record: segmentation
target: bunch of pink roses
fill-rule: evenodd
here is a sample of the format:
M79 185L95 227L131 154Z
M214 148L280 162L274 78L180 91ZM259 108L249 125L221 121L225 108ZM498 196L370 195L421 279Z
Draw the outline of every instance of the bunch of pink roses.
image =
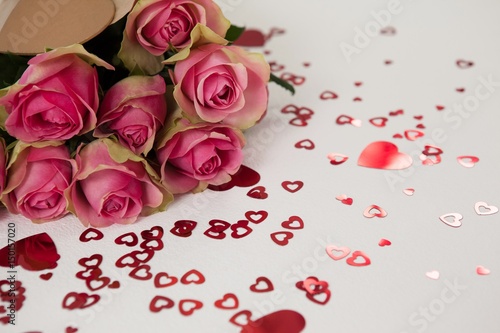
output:
M30 58L17 81L0 91L0 199L11 214L21 214L36 223L56 220L72 212L85 225L104 227L115 223L126 224L135 222L138 217L165 210L175 194L202 191L210 185L221 185L229 181L241 166L245 141L243 131L256 124L266 111L268 98L267 84L271 76L269 66L261 54L250 53L230 43L228 30L235 29L211 0L139 0L125 19L114 24L122 24L120 49L110 53L107 46L117 41L105 33L84 45L77 44L54 49Z

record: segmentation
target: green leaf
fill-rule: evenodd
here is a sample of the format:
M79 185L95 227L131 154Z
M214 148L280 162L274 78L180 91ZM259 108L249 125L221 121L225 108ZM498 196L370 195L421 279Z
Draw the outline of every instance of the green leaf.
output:
M233 25L231 25L226 34L225 39L229 41L229 42L233 42L237 40L245 30L245 27L240 27Z
M291 84L284 80L271 73L270 78L270 82L273 82L277 84L287 90L293 95L295 94L295 90L293 86Z

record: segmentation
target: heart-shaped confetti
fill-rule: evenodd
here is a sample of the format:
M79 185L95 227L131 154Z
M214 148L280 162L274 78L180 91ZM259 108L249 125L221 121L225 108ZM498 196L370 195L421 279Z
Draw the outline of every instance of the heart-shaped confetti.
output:
M402 109L397 109L399 110L391 111L389 112L389 116L393 116L391 117L402 115L404 114L404 110Z
M169 298L164 296L158 295L153 298L150 303L149 308L151 312L157 313L164 309L169 309L174 307L175 306L175 302Z
M281 310L266 315L254 321L249 322L248 324L243 326L241 333L301 333L305 327L306 322L303 316L298 312L290 310Z
M287 191L291 193L294 193L298 191L303 188L304 183L301 181L283 181L281 185Z
M197 284L202 284L205 282L205 278L203 274L197 270L196 269L192 269L184 274L181 278L180 280L182 284L192 284L190 283Z
M93 228L87 228L80 236L79 240L82 242L88 242L92 240L99 241L97 240L101 240L104 236L104 235L100 230Z
M303 139L305 140L298 141L294 146L299 149L313 150L315 147L315 146L314 142L309 139Z
M407 188L403 190L403 193L408 196L413 196L415 191L413 188Z
M471 168L475 166L475 164L479 162L479 158L475 156L458 156L457 159L458 163L467 168Z
M349 265L357 267L367 266L371 264L371 260L370 259L364 252L360 251L354 251L351 256L352 257L347 258L346 263ZM363 260L359 261L360 257Z
M338 153L331 153L327 155L327 157L330 161L330 164L334 165L338 165L342 164L348 160L348 156Z
M373 125L377 127L385 127L388 120L388 118L384 117L377 117L369 119L369 122Z
M489 205L485 202L480 201L480 202L475 203L475 208L474 206L475 212L479 215L492 215L498 213L499 209L498 207L491 205Z
M120 245L125 245L131 247L132 247L138 244L138 236L133 232L129 232L117 237L115 240L115 244Z
M169 275L168 273L164 272L160 272L155 275L154 282L154 284L156 288L165 288L176 284L178 281L177 277Z
M344 194L340 194L342 195L336 196L336 199L342 202L343 204L348 205L352 205L353 203L353 199Z
M306 292L312 294L319 294L328 289L329 285L327 281L319 280L315 277L307 277L303 282L303 286Z
M282 227L286 229L296 230L303 229L304 227L304 223L302 219L298 216L291 216L287 221L283 221L281 224Z
M456 65L460 68L462 69L466 69L471 67L475 64L471 61L465 60L464 59L460 59L456 61Z
M188 220L179 220L174 223L174 228L170 229L170 233L179 237L188 237L192 235L192 231L196 228L197 223L196 221Z
M383 218L387 216L387 212L384 209L377 205L370 205L364 210L363 215L368 218L378 217L379 218Z
M411 157L404 153L398 151L398 147L392 143L384 141L378 141L369 144L361 153L358 159L358 166L381 169L394 170L405 169L411 166L413 162Z
M259 293L269 292L274 290L274 287L272 283L267 277L262 276L257 278L255 283L250 286L250 290L254 292Z
M404 135L406 139L410 141L414 141L421 137L425 136L424 132L423 132L419 130L405 130Z
M294 236L295 235L291 232L285 231L281 231L279 232L275 232L270 235L270 236L274 243L275 243L280 246L284 246L288 244L290 239L292 239Z
M438 280L440 276L440 275L439 271L434 270L432 271L426 272L425 274L429 279Z
M153 275L150 270L152 268L148 265L142 265L135 267L131 272L130 270L129 276L135 279L144 281L150 279L154 276Z
M461 214L457 213L449 213L441 216L439 218L442 222L449 226L454 227L456 228L461 226L462 224L461 219L462 221L463 217Z
M444 109L445 107L441 105L436 105L436 109L439 111L445 110Z
M491 273L489 269L484 267L480 265L476 267L476 273L479 275L489 275Z
M220 309L230 310L233 309L237 309L239 305L239 301L236 295L232 293L226 293L221 299L217 300L214 302L214 306Z
M268 212L266 211L261 210L256 212L254 211L248 211L245 213L245 217L246 217L248 221L253 223L258 224L264 221L268 216Z
M383 238L381 239L380 240L378 244L381 247L383 247L392 245L392 242L389 240Z
M252 313L248 310L241 310L233 315L229 320L229 322L237 326L243 327L244 326L251 322Z
M269 196L268 195L266 192L266 188L263 186L257 186L251 189L247 192L247 196L248 196L255 199L265 199Z
M321 93L320 98L320 99L325 100L334 99L338 98L338 95L335 93L331 91L325 91Z
M252 228L248 226L249 221L245 220L241 220L236 223L232 225L230 227L232 231L231 236L232 238L239 239L248 236L253 230Z
M40 278L43 280L47 281L51 279L53 275L54 274L50 272L48 273L42 274L41 273Z
M351 250L347 247L338 247L335 245L327 245L326 248L326 252L330 258L337 261L342 259L346 257L350 254Z

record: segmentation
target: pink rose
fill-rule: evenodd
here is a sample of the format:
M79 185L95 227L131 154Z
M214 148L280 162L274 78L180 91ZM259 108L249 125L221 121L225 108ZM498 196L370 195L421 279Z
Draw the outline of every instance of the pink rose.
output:
M86 133L93 129L96 123L96 112L99 104L98 91L98 81L96 69L88 63L92 62L110 69L114 68L86 51L81 45L74 45L70 47L56 49L49 52L37 55L28 62L29 66L16 84L9 87L6 95L0 99L0 105L4 106L8 115L5 126L9 134L25 142L33 142L45 140L67 140L74 136Z
M146 215L165 210L166 205L173 200L173 196L159 183L159 178L149 165L144 158L134 155L130 150L111 140L106 138L93 141L77 151L76 160L76 174L74 174L72 183L65 193L69 203L68 209L76 215L85 226L105 227L115 223L122 224L129 224L135 222L140 215Z
M10 212L14 214L21 214L36 223L56 220L68 213L66 209L67 203L63 192L71 184L72 170L72 162L67 147L60 142L46 142L29 144L18 142L12 154L7 170L7 183L3 193L2 200Z
M231 176L238 171L243 159L242 148L245 144L244 137L241 131L226 125L218 124L190 124L186 119L182 118L177 121L174 127L169 130L159 143L157 151L157 156L161 166L161 176L162 182L173 194L191 191L196 192L204 190L209 185L221 185L231 180Z
M136 154L146 154L152 149L155 138L156 132L162 127L165 120L167 110L166 101L164 96L166 89L165 83L162 77L158 76L151 77L143 76L131 76L115 84L106 94L97 115L98 119L97 126L94 132L94 137L109 137L112 133L116 135L120 143L131 150Z
M214 123L221 122L242 129L246 129L254 125L262 116L267 109L268 95L267 84L270 77L270 70L269 66L261 54L249 53L236 46L225 46L213 44L207 44L194 49L187 58L176 63L173 74L175 84L174 97L181 108L192 122L201 121Z
M4 190L6 179L6 171L7 153L5 144L5 140L2 138L0 138L0 198L1 200L3 190Z
M176 51L187 50L197 43L217 42L223 44L227 42L224 37L231 24L223 15L219 7L211 0L143 0L138 2L128 16L120 51L118 55L130 72L136 73L141 72L145 74L157 74L163 67L164 54L169 50Z

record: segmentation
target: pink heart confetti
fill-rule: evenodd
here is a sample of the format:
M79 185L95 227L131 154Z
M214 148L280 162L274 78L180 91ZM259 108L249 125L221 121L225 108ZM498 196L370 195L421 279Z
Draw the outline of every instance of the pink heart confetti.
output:
M335 245L328 245L326 248L326 252L330 258L337 261L342 259L346 257L350 254L351 250L347 247L338 247Z
M451 226L456 228L461 226L462 224L461 219L462 221L463 217L461 214L457 213L447 213L449 214L445 214L439 217L440 220L447 225Z
M427 272L425 274L429 279L438 280L440 276L440 275L439 271L435 270Z
M384 239L383 238L379 241L378 245L381 247L389 246L393 244L392 243L390 240Z
M407 188L403 190L403 193L408 196L413 196L413 195L415 191L413 188Z
M479 158L475 156L458 156L457 159L458 163L467 168L471 168L474 167L477 162L479 162Z
M491 205L489 205L485 202L477 202L475 205L475 212L479 215L492 215L498 213L499 209L498 207Z
M476 273L479 275L489 275L491 273L489 269L484 267L480 265L476 267Z

